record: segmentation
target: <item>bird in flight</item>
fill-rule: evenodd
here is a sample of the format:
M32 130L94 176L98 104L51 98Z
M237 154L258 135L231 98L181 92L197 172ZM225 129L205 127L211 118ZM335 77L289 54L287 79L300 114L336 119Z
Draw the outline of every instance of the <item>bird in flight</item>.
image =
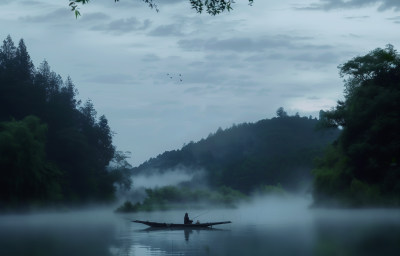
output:
M174 79L175 81L175 76L174 75L170 73L166 73L166 76L170 78L170 79ZM182 74L180 73L179 73L177 78L177 82L179 78L179 82L183 82Z

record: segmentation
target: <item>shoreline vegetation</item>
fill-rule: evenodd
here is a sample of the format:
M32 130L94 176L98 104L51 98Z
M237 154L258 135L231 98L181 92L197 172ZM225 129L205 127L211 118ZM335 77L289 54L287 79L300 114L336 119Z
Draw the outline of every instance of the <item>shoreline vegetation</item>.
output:
M166 187L151 189L146 189L147 196L143 201L134 203L128 200L125 202L114 211L117 213L127 213L147 211L160 211L168 210L205 208L212 206L226 208L236 208L237 204L248 201L250 200L251 196L244 194L239 191L223 186L216 190L204 189L198 189L192 190L185 187L181 188L174 186L164 186ZM280 184L273 186L262 186L254 193L259 196L271 195L284 197L289 193L285 191Z

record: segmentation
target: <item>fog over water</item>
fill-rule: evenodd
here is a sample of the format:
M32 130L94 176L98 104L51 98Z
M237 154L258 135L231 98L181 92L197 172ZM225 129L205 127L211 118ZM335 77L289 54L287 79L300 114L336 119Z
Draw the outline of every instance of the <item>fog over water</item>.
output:
M207 188L207 183L205 177L205 172L201 169L196 169L180 167L180 168L169 169L164 171L153 169L148 170L144 173L137 173L132 175L132 188L128 191L124 191L122 190L118 191L119 205L128 200L134 203L138 202L142 202L147 196L146 189L155 189L164 187L169 186L183 186L181 185L189 186L192 188Z
M163 172L160 172L156 170L146 172L146 174L138 174L132 176L133 185L133 189L137 189L142 187L147 188L154 188L166 186L175 186L183 182L187 182L191 181L195 177L199 177L203 176L203 170L189 170L181 168L177 168L179 169L174 169ZM204 180L201 181L204 182Z
M259 197L234 209L213 209L201 210L185 209L191 218L201 215L194 220L202 222L231 220L232 224L217 226L211 230L150 230L145 226L130 221L136 219L172 223L182 223L184 211L146 212L126 214L114 214L111 209L103 209L61 213L46 213L27 215L8 215L0 216L0 255L84 255L88 256L117 255L397 255L400 250L400 209L334 210L309 208L311 201L308 197L287 197L283 198Z

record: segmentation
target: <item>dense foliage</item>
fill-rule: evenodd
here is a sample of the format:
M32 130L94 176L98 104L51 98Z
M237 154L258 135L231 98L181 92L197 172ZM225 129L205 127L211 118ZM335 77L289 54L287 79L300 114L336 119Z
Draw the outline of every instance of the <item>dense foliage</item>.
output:
M59 181L61 177L61 173L56 166L52 165L46 158L45 147L45 135L47 131L46 125L41 124L38 118L33 116L29 116L20 121L1 122L0 139L0 164L2 171L2 178L0 181L0 191L1 199L13 203L26 203L32 201L40 201L41 199L54 200L58 200L61 194L61 189ZM29 166L29 171L26 170Z
M311 171L314 157L319 156L321 151L339 135L339 129L333 129L326 131L317 131L315 127L318 121L310 117L290 116L282 109L277 110L278 117L276 118L262 120L254 124L248 123L233 126L227 130L218 129L216 133L212 134L196 143L192 142L178 150L166 152L146 162L134 169L134 172L145 172L156 170L163 172L182 166L189 170L195 170L202 169L206 170L208 182L212 187L226 186L244 193L249 193L266 185L276 185L280 183L285 190L298 190L307 183L311 181Z
M0 210L52 204L81 203L92 201L101 201L113 199L115 189L113 183L121 179L120 168L114 172L108 169L109 162L115 157L115 149L112 143L112 132L104 115L97 119L93 104L89 101L82 105L76 98L77 92L73 83L69 76L64 82L61 77L51 70L47 62L43 61L35 70L22 38L17 48L9 35L4 41L0 49L0 206Z
M342 127L343 131L337 141L327 151L325 155L319 162L318 167L314 170L315 176L315 188L314 197L317 204L329 204L333 203L350 206L377 205L400 205L400 199L400 112L400 55L389 45L384 49L377 48L364 56L357 57L340 66L341 76L346 77L345 84L345 101L339 101L336 108L323 114L322 124L327 127L338 126Z

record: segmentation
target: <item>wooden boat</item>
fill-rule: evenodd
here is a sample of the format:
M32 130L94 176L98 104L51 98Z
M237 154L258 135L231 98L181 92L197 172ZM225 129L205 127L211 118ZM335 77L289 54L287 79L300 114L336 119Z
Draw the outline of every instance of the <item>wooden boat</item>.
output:
M227 224L231 223L231 221L215 222L202 223L186 224L163 223L162 223L146 221L135 220L131 222L144 224L149 226L153 228L179 228L177 229L186 228L190 229L203 228L209 228L216 225Z

